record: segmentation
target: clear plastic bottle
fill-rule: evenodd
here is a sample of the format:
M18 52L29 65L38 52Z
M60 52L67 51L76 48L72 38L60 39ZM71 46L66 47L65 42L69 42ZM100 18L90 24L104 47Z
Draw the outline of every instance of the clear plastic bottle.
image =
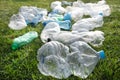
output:
M91 18L82 19L73 24L72 29L72 31L79 31L80 32L92 30L95 28L100 27L103 25L103 14L102 13L98 13L100 14L96 16Z
M70 30L71 28L71 21L70 20L60 21L46 20L48 21L45 21L42 23L45 27L46 25L47 24L51 22L56 22L58 24L60 25L58 26L62 29L66 30Z
M26 27L27 27L27 25L24 18L21 14L15 14L11 17L10 22L8 26L12 29L15 30L20 30Z
M56 34L60 33L60 28L58 23L54 22L49 22L48 25L47 23L41 33L41 37L40 35L42 42L46 43L47 41L48 43L48 39L53 40L53 36L58 35Z
M15 50L20 47L31 42L31 41L37 37L38 37L38 33L34 31L31 31L27 33L14 39L11 47L12 47L13 50Z
M74 75L79 77L82 78L87 78L88 76L93 70L101 57L102 59L105 58L104 52L103 50L99 52L96 51L92 48L86 43L81 41L78 41L73 43L70 45L70 48L71 54L67 56L67 61L69 64L71 68L72 74L74 74Z
M66 6L66 14L64 16L64 20L67 20L68 17L68 20L70 16L70 19L74 20L75 22L79 20L83 17L83 8L75 7L68 6L67 8Z
M60 43L56 41L52 41L50 42L49 42L44 45L38 50L37 55L38 53L37 58L39 62L38 67L38 68L42 74L47 75L45 76L50 76L61 79L64 78L66 78L71 75L70 67L68 63L66 61L66 57L69 53L69 48L61 43Z

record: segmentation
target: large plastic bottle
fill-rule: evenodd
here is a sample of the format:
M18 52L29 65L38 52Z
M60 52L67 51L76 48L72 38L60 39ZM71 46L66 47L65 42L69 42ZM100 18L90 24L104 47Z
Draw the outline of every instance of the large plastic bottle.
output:
M12 47L13 50L15 50L20 47L31 42L32 40L38 37L38 33L34 31L31 31L27 33L14 39L11 47Z
M88 76L93 70L101 57L102 59L105 58L104 52L103 50L99 52L96 51L92 48L86 43L81 41L78 41L73 43L70 45L71 55L70 53L67 57L67 61L69 64L71 68L72 74L74 74L74 75L79 77L82 78L87 78Z
M66 78L71 75L70 67L68 63L66 61L66 57L69 53L69 48L61 43L60 43L56 41L52 41L50 42L49 42L45 44L40 48L39 49L37 53L38 54L37 57L38 62L39 60L38 68L41 73L47 76L50 76L61 79L64 78Z
M79 32L71 31L73 32L66 31L62 31L56 35L53 36L52 40L54 41L58 41L66 45L69 45L74 42L79 41L83 41L92 45L93 46L99 47L98 46L102 45L102 41L103 42L105 38L104 37L104 33L101 31L95 31L83 32Z
M72 31L79 31L80 32L93 30L94 28L101 27L103 24L103 14L102 13L98 13L100 14L96 16L91 18L82 19L73 24L72 29Z

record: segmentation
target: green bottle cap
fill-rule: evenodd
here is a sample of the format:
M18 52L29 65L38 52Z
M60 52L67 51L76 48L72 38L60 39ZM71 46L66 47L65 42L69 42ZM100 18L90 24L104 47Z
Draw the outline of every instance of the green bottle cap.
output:
M18 45L15 43L12 44L12 49L15 50L18 48Z

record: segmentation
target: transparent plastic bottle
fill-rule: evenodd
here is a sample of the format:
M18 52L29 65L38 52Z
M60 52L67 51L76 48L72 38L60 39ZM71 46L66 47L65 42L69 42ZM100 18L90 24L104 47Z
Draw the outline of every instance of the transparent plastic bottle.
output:
M15 50L20 47L31 42L32 40L38 37L38 33L34 31L31 31L27 33L14 39L11 47L12 47L13 50Z
M72 31L79 31L80 32L93 30L94 28L101 27L102 26L104 22L103 21L103 14L102 13L98 13L100 14L96 16L91 18L82 19L73 24L72 29Z
M47 41L48 43L48 39L53 40L53 36L58 35L56 34L60 33L60 28L58 23L54 22L49 22L48 25L47 23L41 33L41 37L40 35L42 42L46 43Z
M60 43L56 41L52 41L50 42L49 42L44 45L38 50L37 54L37 58L39 62L38 67L38 68L42 74L47 75L45 76L50 76L61 79L64 78L66 78L70 76L71 74L70 67L68 63L66 61L66 57L69 53L69 48L61 43Z
M72 43L70 46L70 48L71 54L67 56L67 61L69 64L71 68L72 74L74 74L74 75L79 77L82 78L87 78L88 76L93 70L101 57L103 59L105 58L104 51L102 50L99 52L96 51L92 48L86 43L81 41L79 41Z
M27 27L27 25L24 18L21 14L15 14L11 17L10 22L8 26L12 29L15 30L20 30L26 27Z
M51 22L56 22L58 24L60 25L58 26L62 29L66 30L70 30L71 28L71 21L70 20L60 21L46 20L48 21L45 21L42 23L45 27L46 25L47 24Z

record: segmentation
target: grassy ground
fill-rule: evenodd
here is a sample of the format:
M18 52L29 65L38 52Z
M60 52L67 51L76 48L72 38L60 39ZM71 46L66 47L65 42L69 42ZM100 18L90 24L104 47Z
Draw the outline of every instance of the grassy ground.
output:
M56 80L56 79L51 77L47 77L43 75L38 71L37 64L38 63L36 57L38 48L40 48L43 44L40 39L40 38L35 39L34 41L27 45L26 45L15 51L13 51L11 50L11 46L13 39L27 32L32 30L37 31L40 35L42 28L43 28L41 24L39 24L35 27L34 28L29 26L26 28L22 30L18 31L11 30L8 26L9 20L12 15L17 13L19 8L26 5L29 6L35 6L43 8L47 8L50 11L49 6L52 1L55 1L53 0L0 0L0 80L16 80L20 79L33 80ZM102 46L98 48L94 48L98 51L102 49L105 51L106 55L106 59L99 61L99 62L92 73L89 76L86 80L120 80L120 4L119 6L120 2L119 0L107 0L107 3L110 5L112 12L110 16L104 18L104 23L103 27L96 29L103 31L105 34L105 40ZM82 79L74 76L71 76L66 80L80 80ZM89 2L95 2L98 0L84 0L82 1ZM73 0L68 0L71 1L75 1Z

